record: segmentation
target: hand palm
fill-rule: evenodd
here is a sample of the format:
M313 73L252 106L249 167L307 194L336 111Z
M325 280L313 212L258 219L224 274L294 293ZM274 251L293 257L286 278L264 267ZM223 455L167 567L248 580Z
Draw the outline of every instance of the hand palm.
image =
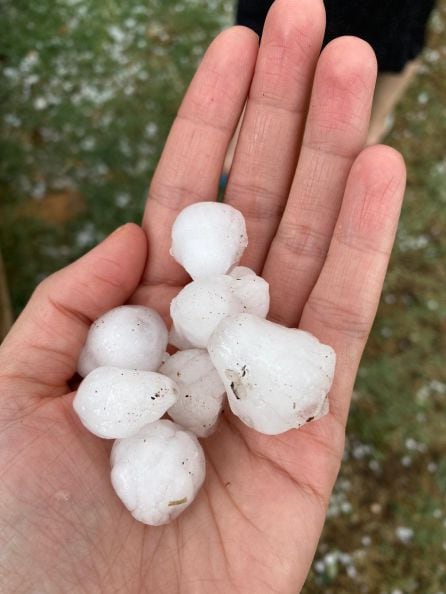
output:
M305 578L324 522L325 509L341 458L348 403L359 359L374 315L393 237L404 184L402 160L392 150L379 146L362 152L374 82L374 61L369 49L360 40L342 39L329 46L319 58L306 125L304 116L323 29L321 6L306 1L301 15L290 9L290 0L279 0L269 17L258 58L255 38L246 30L236 28L225 33L212 45L185 98L153 180L144 223L151 249L141 284L136 290L144 264L146 246L142 231L130 226L71 268L72 281L63 288L62 273L48 280L25 312L2 349L3 411L0 438L4 491L1 498L8 584L23 592L103 591L150 592L297 592ZM260 435L245 427L226 409L215 435L202 442L207 456L207 479L195 503L170 526L151 528L135 522L114 495L109 480L109 443L87 434L73 414L68 384L90 318L132 296L131 301L152 305L166 314L170 299L188 279L168 255L169 228L177 212L189 202L213 197L226 147L245 100L255 66L244 123L225 199L246 214L250 242L245 263L261 271L271 284L272 319L309 330L336 349L338 357L336 377L330 397L331 413L315 424L274 437Z
M324 518L327 491L321 488L335 477L340 450L329 445L314 432L306 430L293 437L255 439L230 419L225 419L214 436L203 442L207 460L207 478L204 486L190 510L168 526L152 528L134 521L113 493L109 478L109 443L89 435L80 427L71 410L71 397L62 397L42 402L38 408L2 433L3 447L10 450L11 461L1 477L8 486L7 496L2 497L4 505L12 497L15 505L8 507L11 521L1 530L9 548L9 571L16 572L30 588L17 591L32 592L30 580L39 592L115 591L136 592L296 592L307 571L296 563L296 554L310 563ZM327 419L324 423L340 442L340 426ZM20 555L13 545L20 538Z

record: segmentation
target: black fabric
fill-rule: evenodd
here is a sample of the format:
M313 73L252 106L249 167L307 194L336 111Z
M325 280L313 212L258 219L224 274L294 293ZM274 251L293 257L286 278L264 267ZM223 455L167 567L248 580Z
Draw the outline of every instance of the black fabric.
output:
M400 72L408 62L416 57L424 47L425 39L426 23L436 0L325 0L327 23L324 45L335 38L344 35L355 35L367 41L373 48L377 56L379 72ZM237 8L237 23L247 26L261 35L266 15L273 0L239 0Z

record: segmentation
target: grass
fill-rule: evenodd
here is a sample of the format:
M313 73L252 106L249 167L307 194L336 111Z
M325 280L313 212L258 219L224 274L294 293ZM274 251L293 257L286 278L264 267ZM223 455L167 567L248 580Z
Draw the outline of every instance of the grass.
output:
M148 185L180 98L211 38L230 20L231 4L218 1L163 2L75 0L44 1L19 1L7 6L5 17L0 22L1 54L4 62L0 180L2 203L1 243L16 313L25 305L32 287L43 277L77 257L117 226L128 220L140 221Z
M0 1L4 8L0 24L1 52L4 74L2 89L0 190L2 194L0 240L16 314L21 310L38 280L75 258L124 221L140 220L148 184L179 100L208 41L231 19L232 3L224 0L161 0L117 2L113 0L18 0L13 4ZM304 593L437 594L446 591L446 511L446 433L443 428L446 403L446 368L444 364L446 319L444 288L446 284L446 169L445 150L446 124L446 48L442 39L446 25L446 1L441 1L433 18L428 49L424 52L422 70L397 110L395 126L387 141L404 153L408 166L408 187L399 232L375 326L362 363L353 400L345 456L314 565Z
M408 169L408 186L397 238L378 314L359 373L348 428L348 438L344 463L336 486L329 517L322 538L311 578L304 593L344 594L355 592L387 594L416 593L435 594L446 591L446 519L445 506L446 478L444 416L446 405L446 372L444 363L446 318L444 291L446 284L446 243L443 231L446 227L446 162L445 158L446 108L445 48L442 36L446 23L446 3L441 1L432 21L428 47L424 53L422 70L397 110L395 126L386 141L404 154Z

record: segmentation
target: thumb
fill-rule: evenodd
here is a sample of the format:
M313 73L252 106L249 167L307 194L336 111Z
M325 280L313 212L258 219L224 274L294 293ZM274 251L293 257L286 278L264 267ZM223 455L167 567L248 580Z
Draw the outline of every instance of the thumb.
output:
M5 379L11 378L33 385L31 396L40 393L45 396L60 395L66 391L66 383L75 372L77 360L91 322L106 311L125 302L134 292L140 281L147 259L147 241L144 231L134 223L119 228L104 241L76 262L50 276L39 285L0 348L0 374Z

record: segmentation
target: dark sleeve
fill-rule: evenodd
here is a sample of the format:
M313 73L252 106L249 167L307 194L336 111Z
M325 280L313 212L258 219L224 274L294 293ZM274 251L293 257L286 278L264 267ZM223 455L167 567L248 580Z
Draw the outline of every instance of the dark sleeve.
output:
M379 72L400 72L409 60L413 60L424 47L427 22L436 0L325 0L327 23L323 46L341 35L354 35L367 41L373 48L377 56ZM272 0L238 0L236 17L237 23L249 27L261 35L267 13L273 2Z
M237 5L236 18L236 22L237 24L246 26L252 29L260 36L261 36L267 13L273 2L273 0L239 0Z
M336 38L343 35L353 35L361 38L368 42L374 50L377 57L379 72L400 72L408 62L416 58L425 45L426 29L428 19L435 4L435 0L325 0L327 22L324 45Z

